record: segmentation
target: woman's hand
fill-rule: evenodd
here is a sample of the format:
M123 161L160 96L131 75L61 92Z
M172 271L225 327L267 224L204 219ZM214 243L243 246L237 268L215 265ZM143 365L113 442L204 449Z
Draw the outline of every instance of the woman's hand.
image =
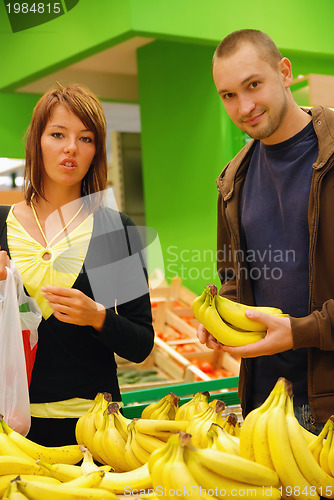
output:
M290 318L288 317L276 317L265 313L252 310L247 310L246 314L249 319L263 323L264 327L267 331L267 335L262 339L257 342L238 347L227 346L222 344L216 339L201 325L198 327L197 335L201 343L206 345L208 348L216 350L223 350L238 357L248 358L266 355L271 355L289 350L293 348L293 341Z
M106 311L103 305L96 302L77 289L54 286L44 286L42 290L44 297L48 300L50 307L52 307L54 311L54 316L59 320L66 323L84 326L89 325L99 331L101 331L103 327L106 315Z
M5 250L1 250L1 246L0 248L0 281L3 280L5 280L7 277L7 272L6 267L10 268L10 260L8 255L6 251Z

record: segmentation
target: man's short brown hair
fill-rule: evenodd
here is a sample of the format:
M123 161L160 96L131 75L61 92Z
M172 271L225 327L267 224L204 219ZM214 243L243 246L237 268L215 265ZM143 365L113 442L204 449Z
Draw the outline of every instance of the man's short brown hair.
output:
M217 59L231 56L240 48L242 44L249 43L255 46L262 58L264 59L275 68L277 68L277 63L282 59L282 55L273 40L266 34L258 30L252 29L241 29L233 32L226 36L219 44L214 53L213 62Z

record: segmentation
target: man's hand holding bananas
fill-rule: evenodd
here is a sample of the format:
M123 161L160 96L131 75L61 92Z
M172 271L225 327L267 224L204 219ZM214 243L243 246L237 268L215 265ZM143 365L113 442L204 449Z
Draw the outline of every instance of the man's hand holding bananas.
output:
M201 343L214 350L223 350L240 357L252 357L275 354L293 348L293 343L290 318L277 308L249 306L233 302L226 298L218 295L216 285L208 285L200 296L193 302L193 311L195 316L201 323L198 329L197 335Z

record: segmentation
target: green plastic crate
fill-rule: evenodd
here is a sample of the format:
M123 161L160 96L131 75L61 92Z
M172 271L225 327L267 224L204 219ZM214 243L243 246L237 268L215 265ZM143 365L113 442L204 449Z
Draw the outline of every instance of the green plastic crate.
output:
M236 390L222 392L211 394L212 391L217 391L234 388L238 387L239 376L206 381L172 384L161 387L152 388L128 392L122 394L122 400L124 404L122 411L127 418L139 418L144 408L154 401L158 401L163 397L170 392L174 392L180 399L179 404L181 405L189 401L195 393L202 391L210 391L210 399L218 399L224 401L227 406L241 404Z

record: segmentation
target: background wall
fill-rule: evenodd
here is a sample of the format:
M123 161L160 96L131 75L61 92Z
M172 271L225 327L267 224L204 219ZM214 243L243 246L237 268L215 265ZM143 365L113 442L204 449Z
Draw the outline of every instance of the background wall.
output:
M266 31L275 41L284 55L292 60L294 75L313 73L334 74L334 32L332 28L333 0L294 0L283 0L279 3L261 0L230 2L223 0L211 0L205 3L201 0L100 0L92 5L91 0L80 0L77 6L65 15L46 24L17 33L12 33L1 2L0 7L0 45L7 48L2 53L0 80L0 156L22 157L23 151L22 136L38 96L16 93L19 87L131 38L135 36L152 37L155 41L138 49L138 91L141 116L143 173L146 223L158 231L164 252L166 277L171 278L176 274L180 275L188 287L199 293L209 281L218 284L215 272L216 212L217 193L215 180L226 163L243 145L244 138L229 120L217 95L211 77L211 62L213 51L222 38L235 29L254 28Z

